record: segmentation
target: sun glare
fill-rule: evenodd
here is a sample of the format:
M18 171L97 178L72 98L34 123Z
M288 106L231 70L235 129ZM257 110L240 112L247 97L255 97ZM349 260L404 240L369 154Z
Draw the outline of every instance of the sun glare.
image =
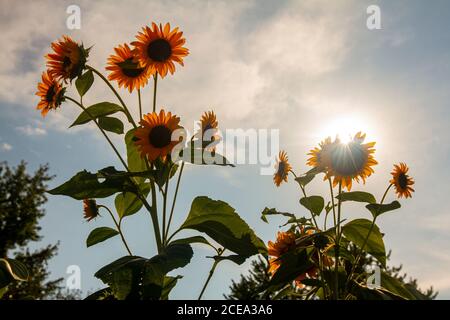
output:
M319 140L329 136L333 138L338 137L342 143L346 144L350 142L356 133L361 132L366 133L371 136L373 132L371 126L365 121L357 117L345 117L341 118L337 118L325 123L324 127L320 133Z

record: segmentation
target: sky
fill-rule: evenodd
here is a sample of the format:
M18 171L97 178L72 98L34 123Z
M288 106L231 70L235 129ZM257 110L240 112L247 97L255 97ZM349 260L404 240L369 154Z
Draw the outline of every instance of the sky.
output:
M55 187L83 169L94 171L110 165L120 166L106 143L92 126L68 128L79 112L69 102L43 119L35 108L39 99L34 95L41 74L45 69L44 55L50 51L50 43L66 34L92 48L88 63L103 71L114 46L132 41L138 30L152 22L169 22L183 31L190 54L175 74L159 82L157 104L180 116L183 123L189 126L206 110L214 109L221 128L262 129L278 129L280 133L279 148L285 149L296 172L306 172L307 152L329 134L366 131L368 140L377 142L375 157L379 163L365 185L354 186L354 190L366 190L380 197L387 185L392 165L401 161L407 163L416 182L413 198L401 201L402 209L382 216L378 221L387 249L392 250L390 265L404 265L404 271L418 280L422 289L433 285L442 300L450 298L450 213L448 208L450 144L450 36L449 32L450 6L449 1L383 0L209 1L15 1L1 0L0 25L0 109L0 160L15 165L24 159L32 170L47 162L55 178L49 186ZM175 226L181 224L188 212L193 198L200 195L228 201L265 242L274 239L282 221L274 218L269 225L259 219L264 206L306 215L298 202L299 189L293 181L278 188L273 185L271 176L260 175L260 165L240 165L235 168L189 166L184 174L174 219ZM53 277L67 276L66 270L69 265L78 265L82 273L82 291L91 292L104 285L92 275L102 266L126 254L118 238L87 249L84 240L94 227L113 226L106 216L89 223L82 220L82 203L69 198L49 195L45 216L41 223L43 239L33 247L60 241L59 254L49 263ZM193 261L185 268L174 273L185 276L172 293L172 298L196 299L211 265L210 250L195 245ZM126 219L123 229L135 254L151 257L155 252L149 216L141 212ZM218 300L229 291L230 281L248 270L249 260L240 267L227 261L219 266L204 297ZM116 101L102 82L96 81L85 99L86 104L102 101ZM81 7L81 30L68 30L66 9L71 3ZM366 25L368 6L374 4L381 8L381 30L369 30ZM137 116L137 97L122 89L121 94ZM348 217L369 217L368 213L350 205L345 212ZM150 85L143 90L144 109L150 110L152 90ZM326 194L319 178L311 184L309 193ZM112 139L123 152L122 137L116 136ZM113 206L110 199L101 202ZM387 200L395 200L391 193Z

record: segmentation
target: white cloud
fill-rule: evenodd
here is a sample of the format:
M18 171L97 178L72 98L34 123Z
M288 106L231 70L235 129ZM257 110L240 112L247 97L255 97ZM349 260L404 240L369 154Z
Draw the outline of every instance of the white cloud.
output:
M16 127L16 131L17 130L25 135L30 136L40 136L48 134L46 133L48 132L44 129L39 127L33 127L30 125L25 125L27 126L22 126Z
M7 151L13 150L12 149L12 145L9 144L5 142L0 145L0 150L8 152Z

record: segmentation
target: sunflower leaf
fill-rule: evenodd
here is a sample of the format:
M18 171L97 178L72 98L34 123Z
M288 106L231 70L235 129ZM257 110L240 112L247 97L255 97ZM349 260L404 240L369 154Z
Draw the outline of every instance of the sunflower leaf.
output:
M311 196L309 197L304 197L300 199L300 204L301 204L307 209L317 216L321 213L324 207L324 199L320 196Z
M357 191L353 191L355 192L342 192L340 195L336 196L337 199L343 201L348 201L363 202L373 204L371 203L376 203L376 199L375 198L372 194L365 192Z
M106 240L119 234L120 233L116 230L108 227L101 227L94 229L89 235L86 241L87 248L88 247L89 247Z
M79 94L82 98L85 95L92 85L94 81L93 71L89 70L77 78L75 82L76 87Z
M124 125L122 121L114 117L109 117L106 116L98 118L98 122L99 126L106 131L112 132L118 134L123 134L124 132Z
M366 207L372 214L374 218L386 212L392 211L400 208L401 206L399 202L398 201L394 201L389 204L383 204L371 203L367 205L366 206Z
M82 112L70 127L76 126L77 125L81 125L90 122L92 118L97 119L97 118L113 114L120 111L124 111L122 107L116 104L108 102L102 102L93 105L87 108Z

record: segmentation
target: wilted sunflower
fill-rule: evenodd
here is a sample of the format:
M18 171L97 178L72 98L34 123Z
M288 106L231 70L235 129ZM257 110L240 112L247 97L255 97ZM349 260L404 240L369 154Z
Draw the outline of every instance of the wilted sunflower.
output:
M50 53L45 56L47 60L47 66L51 75L58 80L70 81L79 76L80 76L85 67L85 64L89 53L89 49L86 49L74 41L68 36L64 36L61 40L53 42L51 46L55 53Z
M165 24L164 29L160 23L159 27L154 23L152 23L152 28L146 26L141 30L136 37L138 40L131 43L137 50L139 58L143 65L147 66L152 74L158 73L162 77L166 77L168 70L172 75L175 71L175 66L174 62L176 62L183 66L183 58L189 54L188 49L182 46L185 44L185 38L182 37L183 32L178 31L178 27L171 31L169 22Z
M276 171L273 177L273 180L276 186L279 187L283 181L286 182L288 181L288 175L290 171L292 168L288 161L288 157L285 151L280 151L276 166L275 167Z
M143 66L138 60L135 53L130 48L128 44L124 44L114 48L116 55L111 55L108 59L108 63L107 70L111 71L107 78L110 80L114 80L118 82L119 87L127 87L130 93L135 89L138 89L146 85L150 76L149 69Z
M154 161L159 157L164 160L166 157L179 142L180 141L172 141L172 133L176 130L182 128L179 126L180 118L168 112L167 115L164 110L161 110L159 115L155 112L144 115L142 120L140 121L141 127L136 130L135 135L137 140L135 143L140 150L142 158L143 157L147 156L150 161Z
M346 143L340 143L339 139L336 139L335 144L330 151L330 162L327 171L326 177L333 177L333 186L335 186L339 183L342 183L342 187L347 188L350 192L352 185L352 180L359 182L360 178L365 183L366 178L370 176L374 171L372 167L378 163L373 156L375 142L363 144L366 135L358 132L350 142Z
M38 90L35 94L41 98L36 108L41 111L42 116L46 116L46 115L50 110L55 109L60 106L64 98L65 88L62 87L60 83L51 76L48 71L42 73L42 82L38 83Z
M405 197L406 198L411 197L414 190L411 186L414 184L414 181L407 173L409 169L405 163L401 163L397 165L394 165L394 169L391 173L393 177L389 182L394 185L397 194L399 198Z
M331 160L331 151L336 144L336 142L332 142L331 137L327 137L325 140L319 143L319 147L316 147L307 154L311 156L307 161L307 165L312 166L321 170L325 170L329 167Z
M99 212L98 207L95 200L93 199L84 199L83 202L83 204L84 218L89 222L99 216Z

